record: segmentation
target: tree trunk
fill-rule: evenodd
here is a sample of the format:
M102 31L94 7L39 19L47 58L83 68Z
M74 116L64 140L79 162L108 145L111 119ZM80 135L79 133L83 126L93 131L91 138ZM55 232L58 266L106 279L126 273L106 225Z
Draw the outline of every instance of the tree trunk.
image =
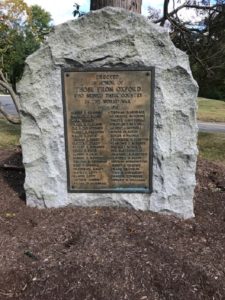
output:
M118 7L126 9L126 10L134 12L139 13L141 14L141 10L142 0L91 0L90 10L95 10L100 9L107 6L114 7Z
M13 89L15 93L17 93L16 84L17 81L16 80L15 76L11 76L11 84Z
M161 26L163 27L166 21L168 16L168 12L169 2L171 0L164 0L163 16L163 17L161 22L160 25Z

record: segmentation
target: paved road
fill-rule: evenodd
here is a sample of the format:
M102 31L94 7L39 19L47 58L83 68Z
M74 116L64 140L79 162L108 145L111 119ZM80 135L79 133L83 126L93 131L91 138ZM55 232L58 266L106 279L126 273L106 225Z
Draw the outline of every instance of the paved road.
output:
M205 122L198 122L199 131L202 132L212 132L225 133L225 123L221 123Z
M225 123L216 123L198 122L199 130L199 131L204 132L221 132L225 133ZM0 103L5 109L9 114L17 115L17 114L13 101L12 101L10 96L4 95L0 95Z

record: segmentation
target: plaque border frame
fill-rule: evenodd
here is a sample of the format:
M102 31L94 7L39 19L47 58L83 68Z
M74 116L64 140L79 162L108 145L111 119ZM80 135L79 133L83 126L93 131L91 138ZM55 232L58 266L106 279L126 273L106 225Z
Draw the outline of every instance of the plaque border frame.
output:
M154 133L154 116L155 78L155 67L151 66L147 67L141 66L134 66L120 67L117 66L113 67L95 67L65 67L61 68L61 75L62 95L64 131L65 153L66 164L67 180L67 193L99 193L103 194L116 193L116 194L120 193L127 194L131 193L146 194L151 194L153 191L153 157L154 153L153 149ZM108 189L77 189L75 190L70 188L70 179L68 151L68 142L67 135L68 137L67 124L66 101L65 89L65 85L64 74L71 72L107 72L107 71L111 72L124 71L147 71L151 72L151 95L150 102L150 126L149 135L150 133L149 142L149 188L145 190L138 190L138 188L130 188Z

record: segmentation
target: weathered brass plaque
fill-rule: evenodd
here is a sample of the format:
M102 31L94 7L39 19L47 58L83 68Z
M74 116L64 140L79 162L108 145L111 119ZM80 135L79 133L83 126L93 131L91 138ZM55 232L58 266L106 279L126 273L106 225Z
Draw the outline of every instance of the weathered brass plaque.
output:
M152 96L152 69L148 70L126 71L103 70L85 71L63 70L65 126L67 151L68 187L68 192L134 192L147 193L151 191L152 162L152 122L151 118Z

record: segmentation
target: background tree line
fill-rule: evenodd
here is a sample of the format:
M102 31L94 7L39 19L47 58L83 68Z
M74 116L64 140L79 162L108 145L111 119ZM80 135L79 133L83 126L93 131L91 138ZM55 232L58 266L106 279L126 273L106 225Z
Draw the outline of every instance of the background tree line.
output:
M200 1L192 0L180 1L164 0L163 16L159 18L159 12L149 7L149 17L153 22L158 24L161 26L167 26L170 31L170 35L171 39L176 46L187 53L190 58L190 62L193 74L199 85L199 95L204 97L216 99L221 99L225 100L225 0L219 0L215 1L205 0ZM194 10L198 21L195 19L189 22L184 20L179 13L185 10ZM169 12L169 7L172 3L173 9Z

